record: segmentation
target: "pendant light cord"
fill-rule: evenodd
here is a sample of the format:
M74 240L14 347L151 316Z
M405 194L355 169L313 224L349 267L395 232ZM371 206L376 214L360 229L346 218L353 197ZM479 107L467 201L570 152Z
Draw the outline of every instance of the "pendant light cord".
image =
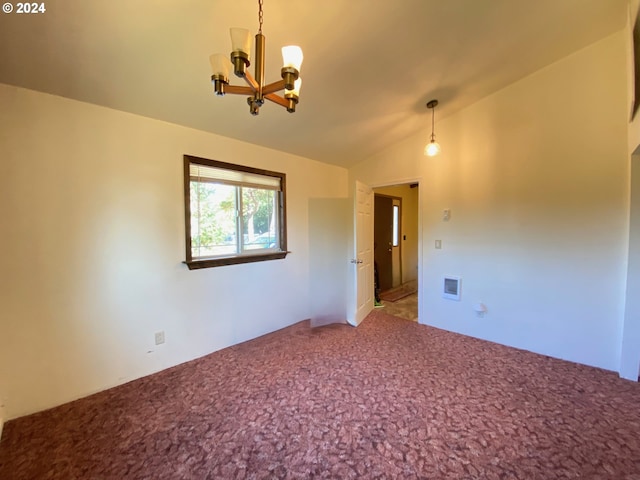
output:
M431 108L432 112L432 127L431 142L433 142L435 141L434 128L434 120L435 110L435 106Z
M263 0L258 0L259 8L259 12L258 16L259 20L259 29L258 33L261 34L262 34L263 17Z

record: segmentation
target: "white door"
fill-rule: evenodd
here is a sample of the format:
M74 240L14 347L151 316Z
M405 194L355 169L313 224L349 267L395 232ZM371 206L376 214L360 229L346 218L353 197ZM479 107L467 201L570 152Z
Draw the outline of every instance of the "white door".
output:
M351 261L353 265L353 274L355 301L354 315L350 317L350 324L358 325L374 307L374 282L373 259L373 192L370 187L356 180L355 193L354 257Z

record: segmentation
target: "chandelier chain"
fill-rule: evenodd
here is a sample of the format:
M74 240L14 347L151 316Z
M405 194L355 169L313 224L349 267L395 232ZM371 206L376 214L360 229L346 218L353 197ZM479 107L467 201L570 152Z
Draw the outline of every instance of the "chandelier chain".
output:
M259 6L259 16L258 14L259 20L259 33L262 34L263 16L263 0L258 0Z

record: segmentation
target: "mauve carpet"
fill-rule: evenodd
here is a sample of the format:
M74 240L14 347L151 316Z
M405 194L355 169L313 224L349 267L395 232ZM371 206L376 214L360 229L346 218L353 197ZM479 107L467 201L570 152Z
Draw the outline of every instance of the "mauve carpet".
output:
M377 309L357 328L337 324L313 329L305 322L60 407L7 422L0 446L0 477L4 479L295 479L318 478L347 479L640 479L640 384L619 379L616 374L474 339L392 317Z

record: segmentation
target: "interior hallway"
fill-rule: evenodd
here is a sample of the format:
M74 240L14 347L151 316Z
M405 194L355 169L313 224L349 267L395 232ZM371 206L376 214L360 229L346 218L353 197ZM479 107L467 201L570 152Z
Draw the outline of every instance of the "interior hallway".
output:
M388 314L405 319L417 322L418 320L418 303L417 282L413 281L391 290L392 291L405 288L414 292L395 301L385 300L384 297L386 292L380 293L383 298L381 302L383 311Z

